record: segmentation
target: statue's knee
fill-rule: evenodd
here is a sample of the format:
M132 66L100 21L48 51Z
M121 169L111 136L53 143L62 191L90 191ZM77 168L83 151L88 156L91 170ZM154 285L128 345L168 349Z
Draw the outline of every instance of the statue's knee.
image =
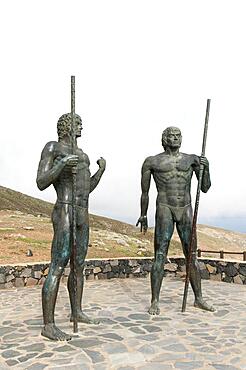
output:
M57 264L53 269L53 275L55 276L59 276L57 277L61 276L64 270L65 266L62 264Z

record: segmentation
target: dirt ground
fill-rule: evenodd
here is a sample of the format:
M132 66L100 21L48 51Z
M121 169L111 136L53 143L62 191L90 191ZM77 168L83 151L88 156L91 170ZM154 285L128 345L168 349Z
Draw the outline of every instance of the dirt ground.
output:
M53 235L52 225L49 217L45 217L40 215L36 216L18 211L8 210L0 210L0 264L30 263L34 262L49 261L50 257L51 244ZM90 231L90 241L87 258L109 258L116 257L153 256L153 229L150 229L146 235L141 234L136 227L113 220L97 216L91 216L90 221L91 226ZM199 248L217 251L222 249L225 251L242 251L246 250L246 235L225 230L201 225L199 225L198 232L198 240ZM174 255L182 255L182 249L176 233L175 232L169 251L169 256ZM227 255L226 258L242 260L242 255ZM219 258L219 254L208 253L201 255ZM27 255L28 250L32 251L33 256L29 257Z

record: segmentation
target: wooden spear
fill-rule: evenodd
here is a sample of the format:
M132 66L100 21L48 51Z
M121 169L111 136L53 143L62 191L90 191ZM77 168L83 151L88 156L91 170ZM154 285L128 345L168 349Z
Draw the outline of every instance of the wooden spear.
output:
M197 223L198 211L200 197L200 193L203 174L204 166L203 164L200 164L198 181L196 197L195 206L193 217L192 227L191 234L190 242L188 250L188 254L186 264L186 275L184 291L182 307L182 312L185 312L186 308L190 276L191 265L192 261L192 257L196 254L197 244L197 238L196 227ZM207 103L205 120L203 138L202 151L201 156L205 156L205 152L207 136L208 124L210 107L210 103L211 99L207 99Z
M78 305L77 288L76 258L77 253L76 236L76 167L74 167L72 171L72 249L71 253L70 264L73 282L74 294L74 306L72 314L73 316L73 328L74 334L78 332L77 308ZM75 76L71 76L71 132L72 142L71 140L72 154L75 155L76 153L76 130L75 107Z

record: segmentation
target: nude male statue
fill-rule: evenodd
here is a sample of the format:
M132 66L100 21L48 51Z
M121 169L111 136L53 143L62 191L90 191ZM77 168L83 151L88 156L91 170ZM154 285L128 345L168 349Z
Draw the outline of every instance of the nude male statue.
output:
M205 194L211 186L208 160L204 157L200 157L179 152L182 140L181 131L176 127L168 127L163 131L162 138L162 144L164 148L164 152L147 158L143 163L141 185L142 190L141 201L141 215L137 222L137 227L140 223L141 231L146 232L148 227L147 214L149 199L148 195L150 186L151 176L153 176L158 192L156 203L155 230L154 245L155 257L151 272L151 288L152 294L151 305L148 312L152 315L160 314L159 302L159 298L161 286L164 274L164 265L175 224L182 244L184 254L187 260L192 224L192 211L190 190L191 186L191 179L194 171L198 179L200 162L204 165L201 189ZM192 260L190 278L191 285L195 296L194 306L209 311L214 311L213 307L208 305L202 298L200 269L196 257L193 253Z
M53 209L52 220L54 232L51 254L51 263L48 275L44 284L42 292L42 300L44 327L41 334L46 337L53 340L70 340L71 336L63 332L55 325L54 318L54 312L61 275L71 256L71 240L72 230L71 226L72 214L72 170L76 170L76 212L77 216L76 227L77 252L76 261L77 287L77 303L74 298L73 277L71 271L68 280L68 286L71 308L71 314L70 321L73 321L73 316L76 311L78 322L89 323L97 323L96 320L92 320L83 313L81 304L83 291L84 279L83 272L85 259L88 247L89 235L88 197L91 192L96 188L105 169L106 163L102 157L97 162L100 168L92 177L89 168L90 163L87 155L76 145L76 154L72 156L71 141L71 113L60 116L57 124L58 142L54 141L48 142L45 146L42 152L37 175L37 185L40 190L44 190L52 184L56 190L57 196L57 200ZM76 132L76 138L81 137L82 123L80 116L75 114Z

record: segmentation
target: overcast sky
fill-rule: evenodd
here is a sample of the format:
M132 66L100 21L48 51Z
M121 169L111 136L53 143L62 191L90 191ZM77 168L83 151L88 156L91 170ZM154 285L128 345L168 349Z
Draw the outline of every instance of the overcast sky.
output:
M139 216L140 182L141 165L146 157L161 152L161 133L169 125L179 126L184 136L181 151L200 155L207 98L211 98L211 105L206 154L210 164L212 186L209 192L200 197L199 222L222 226L246 232L245 157L246 110L245 1L188 1L123 0L57 1L9 0L0 4L1 59L0 80L1 115L0 156L0 185L49 201L55 201L55 191L51 188L42 192L37 189L35 179L41 151L46 143L57 138L56 125L59 116L70 111L70 75L76 75L76 112L82 116L84 130L78 144L90 157L92 174L97 170L96 160L102 155L107 161L107 169L101 181L90 197L90 212L134 223ZM149 217L152 225L154 216L156 191L153 183L150 194ZM194 178L193 192L197 186Z

